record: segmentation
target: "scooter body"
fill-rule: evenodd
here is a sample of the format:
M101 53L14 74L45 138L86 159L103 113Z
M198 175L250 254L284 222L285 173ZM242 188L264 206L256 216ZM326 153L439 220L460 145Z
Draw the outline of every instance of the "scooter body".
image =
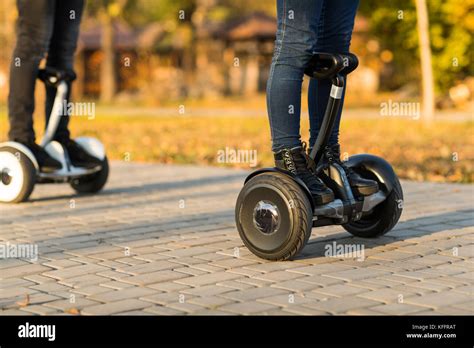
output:
M88 181L100 179L104 185L108 175L108 166L105 148L99 140L91 137L81 137L74 139L86 152L102 161L102 165L91 168L76 167L72 164L67 152L62 144L53 140L63 113L63 102L66 98L68 91L68 81L72 81L75 77L74 73L50 69L44 69L39 72L39 78L48 85L56 87L56 94L48 124L40 144L47 153L62 164L62 168L51 172L42 172L37 160L31 150L21 143L10 141L0 143L0 202L19 202L27 200L36 183L58 183L69 182L77 190L82 192L84 180Z
M339 54L315 53L310 66L306 72L311 78L332 79L332 87L325 114L317 140L309 156L314 162L317 173L335 194L335 201L322 205L316 204L308 188L302 180L290 173L277 168L263 168L252 173L246 178L244 186L237 200L235 214L237 228L244 243L256 256L271 260L286 260L295 257L302 249L310 237L312 227L332 225L341 225L353 235L370 238L379 236L388 232L395 226L401 214L403 206L403 193L397 177L391 165L380 157L367 154L361 154L350 157L345 164L365 178L377 181L380 190L368 196L361 196L354 193L350 186L345 171L339 164L331 162L326 166L320 166L332 130L340 107L344 84L344 76L353 71L358 65L357 57L352 54Z

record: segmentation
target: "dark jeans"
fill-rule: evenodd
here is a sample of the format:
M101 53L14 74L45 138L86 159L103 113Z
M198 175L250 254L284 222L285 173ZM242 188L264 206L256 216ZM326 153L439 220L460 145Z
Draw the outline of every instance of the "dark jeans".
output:
M34 92L39 63L47 55L47 66L59 69L73 69L73 58L77 43L81 18L84 6L84 0L17 0L19 15L17 26L17 42L13 55L10 70L10 85L8 101L10 127L9 138L14 141L27 142L35 140L32 117L35 105L34 98ZM56 135L56 139L67 139L69 135L68 127L69 117L62 116ZM55 95L55 88L47 87L46 92L46 116L48 121Z
M278 24L274 53L267 88L267 104L273 144L272 148L274 152L285 147L293 147L301 145L300 126L301 96L302 84L304 73L313 52L347 53L349 49L357 9L359 0L277 0ZM310 146L314 145L322 122L329 96L332 81L311 79L309 87L308 96L310 123ZM341 115L340 111L334 128L329 141L330 145L338 143L339 127Z

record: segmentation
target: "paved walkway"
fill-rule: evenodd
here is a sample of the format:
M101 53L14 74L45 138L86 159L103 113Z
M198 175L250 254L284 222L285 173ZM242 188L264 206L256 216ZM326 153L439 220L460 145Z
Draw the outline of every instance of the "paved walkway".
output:
M39 257L36 262L12 258L0 260L0 310L2 314L142 314L157 315L186 314L473 314L474 252L473 186L403 182L406 197L404 214L396 228L386 236L373 240L356 239L337 226L314 229L311 240L298 259L291 262L267 262L254 257L243 245L234 226L234 204L246 173L233 170L187 166L171 166L113 163L110 182L102 194L95 196L75 196L68 185L45 185L36 187L30 203L0 206L0 242L12 245L32 243L38 246ZM364 260L360 261L353 255L346 254L336 258L323 256L327 248L335 246L364 246Z

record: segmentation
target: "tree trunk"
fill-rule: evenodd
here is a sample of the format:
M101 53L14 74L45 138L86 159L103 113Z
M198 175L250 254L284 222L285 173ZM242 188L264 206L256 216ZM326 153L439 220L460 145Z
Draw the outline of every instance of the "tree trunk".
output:
M101 64L100 85L100 100L106 102L111 102L116 94L117 87L115 65L115 33L113 19L106 11L103 12L101 23L102 21L102 34L101 38L102 52L103 55Z
M422 77L423 101L423 120L426 122L431 122L434 116L435 103L434 92L434 87L432 66L431 51L429 33L429 20L427 10L426 0L415 0L417 13L417 22L420 53Z

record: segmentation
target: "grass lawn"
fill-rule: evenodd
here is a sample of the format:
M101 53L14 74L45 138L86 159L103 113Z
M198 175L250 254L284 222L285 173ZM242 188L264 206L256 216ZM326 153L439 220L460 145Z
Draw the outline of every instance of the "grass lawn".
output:
M100 115L92 120L82 117L72 117L71 128L73 136L85 135L98 137L104 142L110 159L118 160L128 158L132 161L167 163L186 163L249 168L249 163L231 164L218 163L218 151L228 148L239 150L257 150L258 166L272 166L268 120L264 117L201 117L197 116L155 117ZM342 122L341 137L342 151L349 155L366 152L384 157L392 164L400 177L406 179L445 182L473 182L474 138L473 121L460 122L436 121L429 125L424 125L419 121L383 117L374 119L350 118ZM0 113L0 142L6 139L8 125L5 113L3 109ZM37 118L35 126L40 137L43 124L42 118ZM302 121L302 134L308 134L308 121Z

